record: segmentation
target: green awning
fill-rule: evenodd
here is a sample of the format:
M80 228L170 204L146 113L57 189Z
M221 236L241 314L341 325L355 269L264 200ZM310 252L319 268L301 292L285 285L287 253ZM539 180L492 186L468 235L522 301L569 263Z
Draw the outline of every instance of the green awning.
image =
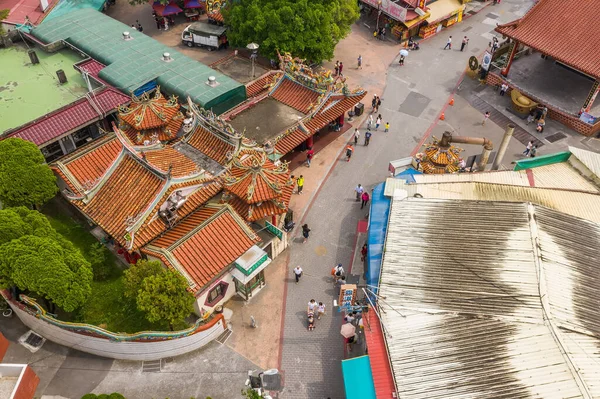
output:
M552 164L564 162L568 160L571 155L571 152L561 152L559 153L551 154L540 156L533 158L529 158L522 160L517 161L513 171L523 170Z
M360 357L344 360L342 362L342 370L346 395L346 399L376 399L376 395L372 373L369 356L365 355Z

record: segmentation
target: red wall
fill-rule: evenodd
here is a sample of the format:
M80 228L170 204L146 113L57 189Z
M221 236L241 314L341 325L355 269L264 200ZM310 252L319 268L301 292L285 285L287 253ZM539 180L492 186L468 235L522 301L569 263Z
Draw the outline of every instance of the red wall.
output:
M39 378L32 369L28 366L26 366L25 372L21 381L14 396L14 399L33 399L34 395L39 382Z
M2 333L0 333L0 360L1 362L3 358L6 353L7 349L8 349L9 341L4 337Z

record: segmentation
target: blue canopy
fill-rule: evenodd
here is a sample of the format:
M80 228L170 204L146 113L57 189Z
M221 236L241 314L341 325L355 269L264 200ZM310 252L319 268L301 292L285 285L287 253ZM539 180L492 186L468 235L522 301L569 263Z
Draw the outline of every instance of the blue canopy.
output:
M184 0L184 7L185 9L198 8L204 8L204 1L196 0Z
M369 356L367 355L341 361L346 395L346 399L377 399L375 390L374 383Z
M368 245L367 260L366 281L372 291L377 292L379 284L379 278L381 267L383 252L387 229L388 217L391 203L390 199L384 195L385 186L385 182L376 186L372 193L369 216L368 237L367 241Z

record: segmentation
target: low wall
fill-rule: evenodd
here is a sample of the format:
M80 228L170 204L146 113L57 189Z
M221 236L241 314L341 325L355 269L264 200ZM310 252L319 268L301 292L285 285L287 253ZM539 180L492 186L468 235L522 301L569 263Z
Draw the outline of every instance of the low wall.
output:
M546 105L548 109L548 117L557 121L585 136L592 136L600 132L600 121L598 121L593 125L584 122L577 117L545 103L540 99L521 89L519 87L515 87L519 91L536 102ZM487 76L486 83L493 86L500 85L506 83L511 90L514 85L496 73L490 72Z
M151 341L121 341L93 336L65 329L40 318L29 309L11 300L9 304L19 319L29 328L48 340L64 346L88 353L109 358L126 360L143 361L155 360L182 355L200 348L219 336L225 330L226 325L222 314L215 315L213 319L197 328L192 334L182 337L158 339Z

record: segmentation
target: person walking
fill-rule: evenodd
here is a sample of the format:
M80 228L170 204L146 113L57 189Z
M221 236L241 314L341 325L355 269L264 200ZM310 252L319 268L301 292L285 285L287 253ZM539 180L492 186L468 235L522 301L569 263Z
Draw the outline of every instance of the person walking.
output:
M347 162L349 162L353 153L354 149L351 143L346 146L346 154Z
M530 153L530 157L532 158L536 157L537 151L537 147L538 146L534 145L531 150Z
M298 265L293 270L295 278L295 283L298 284L303 273L303 269Z
M372 112L375 112L375 108L377 107L377 95L374 95L372 101Z
M363 209L365 205L369 202L370 198L369 194L366 191L362 193L361 199L362 197L361 209Z
M484 118L482 122L482 125L485 125L485 122L489 119L490 115L490 112L488 111L484 114Z
M386 30L385 25L381 30L381 40L385 40Z
M361 196L364 191L364 187L360 184L359 184L355 187L356 197L356 202L360 201Z
M342 264L337 264L332 270L333 281L334 285L335 286L340 279L345 279L345 272L343 268Z
M321 302L320 301L317 307L317 319L320 320L321 318L321 316L325 315L325 305Z
M382 104L381 99L378 95L377 98L377 104L375 112L379 112L378 111L381 105Z
M137 29L139 32L143 32L143 28L138 19L137 21L136 19Z
M340 62L338 69L339 71L339 76L343 76L343 62Z
M377 131L379 126L380 126L382 119L381 115L379 114L376 120L375 130Z
M361 261L363 261L364 262L366 258L368 252L368 248L366 243L365 243L362 248L361 251Z
M405 56L401 54L399 58L399 64L400 66L404 66L405 58Z
M532 149L534 144L533 145L533 141L529 141L527 145L526 146L525 151L524 149L523 154L524 156L528 156Z
M300 194L301 194L303 189L304 183L304 179L303 175L300 175L297 179L296 181L297 185L297 193Z
M499 96L504 96L509 87L508 86L506 83L503 83L500 88Z
M373 116L371 113L367 119L367 129L369 130L371 129L374 122Z
M465 48L469 41L470 40L466 37L468 36L464 36L463 40L462 41L460 51L463 52L464 48Z
M358 140L360 136L360 133L358 128L355 128L354 136L354 140L355 146L358 142Z
M389 122L386 122L384 131L385 133L389 132L390 125Z
M307 313L312 313L314 314L317 309L318 305L316 301L313 299L312 299L308 302L307 309Z
M357 61L358 65L357 69L362 69L362 57L363 56L359 55Z
M339 70L339 61L336 61L334 69L335 69L335 76L339 76L338 75L340 71Z
M449 49L451 50L452 39L452 35L451 37L450 35L445 46L443 49L444 50Z
M370 130L367 130L367 132L365 134L364 146L368 146L370 142L370 137L371 139L372 134Z
M302 227L303 243L307 243L306 242L309 237L310 230L307 224L304 224Z
M314 155L314 149L313 151L312 147L309 147L307 152L306 155L306 161L307 167L310 167L311 163L312 160Z

